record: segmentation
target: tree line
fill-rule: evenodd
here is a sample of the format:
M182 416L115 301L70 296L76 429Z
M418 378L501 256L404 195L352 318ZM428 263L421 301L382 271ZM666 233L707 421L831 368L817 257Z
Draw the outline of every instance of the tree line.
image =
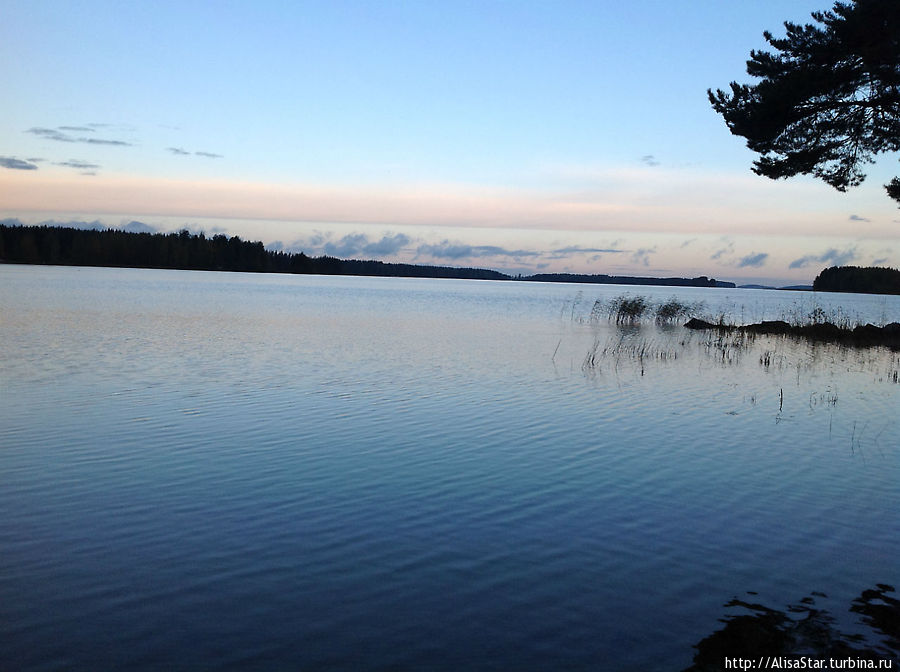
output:
M546 274L537 274L524 278L531 281L552 282L585 283L630 285L654 285L704 287L719 287L734 288L736 283L719 281L703 276L692 278L679 278L675 277L667 278L616 276L602 274L580 274L558 273L548 273Z
M485 269L392 263L373 260L348 260L327 256L311 257L302 252L295 253L267 250L262 243L245 241L236 236L193 234L186 230L167 234L45 226L12 226L0 223L0 262L29 264L232 271L276 273L505 280L713 287L734 287L734 283L721 282L703 276L695 278L661 278L572 274L540 274L514 277L497 271Z
M139 233L116 230L91 230L45 226L14 226L0 225L0 260L11 263L86 266L100 266L309 274L455 278L510 280L511 276L492 270L392 263L364 260L344 260L329 256L311 257L306 254L267 250L262 243L245 241L236 236L193 234L186 230L175 233Z
M843 266L824 269L814 280L813 287L814 291L848 292L880 294L900 294L900 270L892 268L874 267Z

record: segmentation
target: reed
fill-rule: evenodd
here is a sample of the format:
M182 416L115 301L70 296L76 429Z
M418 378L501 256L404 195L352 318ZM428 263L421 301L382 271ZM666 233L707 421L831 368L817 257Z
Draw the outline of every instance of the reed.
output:
M682 302L674 296L665 302L660 304L655 307L655 315L657 324L671 324L685 320L702 311L703 307L702 302L696 303L690 303Z
M651 303L644 297L639 295L634 297L627 295L622 295L615 298L610 302L609 309L609 313L610 319L614 319L616 324L623 324L634 325L639 324L643 315L649 311Z
M675 297L660 303L654 303L650 298L640 295L623 294L607 301L600 299L595 300L588 319L592 323L600 322L604 316L610 321L618 325L639 326L645 319L652 318L657 325L673 325L679 323L692 316L700 314L704 307L703 302L690 303L682 301Z

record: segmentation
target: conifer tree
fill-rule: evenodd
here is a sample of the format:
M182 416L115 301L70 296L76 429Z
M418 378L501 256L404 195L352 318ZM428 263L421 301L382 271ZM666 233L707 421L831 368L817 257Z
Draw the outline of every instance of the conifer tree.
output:
M873 162L876 155L900 150L900 0L856 0L835 3L831 11L812 13L815 24L800 25L785 21L786 37L777 38L767 31L763 35L774 51L751 51L746 73L761 80L752 85L731 83L729 92L708 90L709 100L733 134L745 137L749 148L760 155L753 165L753 172L776 180L801 174L818 177L840 191L859 184L866 178L861 166ZM900 202L900 179L895 178L885 187L890 198Z

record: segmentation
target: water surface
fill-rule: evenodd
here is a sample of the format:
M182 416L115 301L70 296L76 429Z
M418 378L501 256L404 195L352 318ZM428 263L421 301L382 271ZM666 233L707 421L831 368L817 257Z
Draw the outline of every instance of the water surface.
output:
M724 603L749 591L777 607L819 590L842 630L872 636L846 608L855 595L879 582L900 584L898 355L881 349L851 350L769 336L738 344L676 327L620 327L590 318L594 302L631 292L660 302L674 295L739 322L802 317L818 306L831 315L879 323L900 319L900 297L447 280L264 275L146 270L0 266L0 475L0 669L553 669L674 670L690 664L694 644L719 627Z

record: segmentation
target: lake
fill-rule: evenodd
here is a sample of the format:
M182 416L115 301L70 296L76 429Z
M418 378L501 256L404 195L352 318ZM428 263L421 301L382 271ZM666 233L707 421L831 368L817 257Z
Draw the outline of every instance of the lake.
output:
M617 326L602 308L621 294L700 304L705 315L742 322L804 318L818 308L841 319L883 323L900 319L900 297L741 290L20 266L0 265L0 670L290 669L301 670L680 670L691 664L696 644L719 629L735 597L784 611L812 594L840 632L860 635L876 648L884 638L848 609L855 598L880 583L900 586L900 354L879 348L855 350L770 336L726 339L672 325Z

